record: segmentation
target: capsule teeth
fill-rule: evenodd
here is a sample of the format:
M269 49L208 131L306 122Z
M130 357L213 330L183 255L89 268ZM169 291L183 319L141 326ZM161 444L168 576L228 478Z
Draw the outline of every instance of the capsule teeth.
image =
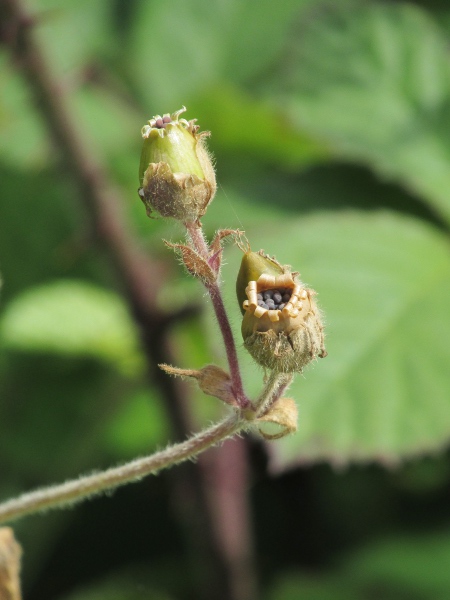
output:
M257 295L256 290L252 289L250 291L249 289L248 296L249 306L255 309L258 304L257 299Z
M277 322L281 319L279 317L280 311L276 310L269 310L268 312L269 318L271 322Z
M276 278L272 275L264 274L259 277L258 282L261 288L268 289L275 287Z
M296 307L296 306L299 301L297 296L293 295L292 295L290 300L288 304L289 305L293 308L292 309Z
M268 309L265 309L259 306L258 305L255 309L254 313L255 317L260 318L269 311L266 310Z
M300 294L300 299L305 300L307 299L308 295L307 291L304 289L303 289Z

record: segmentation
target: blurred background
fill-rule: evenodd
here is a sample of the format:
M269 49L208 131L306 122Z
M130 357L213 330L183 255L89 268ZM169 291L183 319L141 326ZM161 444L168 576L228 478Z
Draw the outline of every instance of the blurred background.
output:
M153 116L188 106L186 116L212 132L210 145L216 160L219 190L203 221L209 236L218 228L243 228L254 250L262 249L301 272L302 279L317 291L326 322L328 357L299 376L289 392L300 408L298 433L270 444L256 437L233 440L203 455L199 463L183 465L67 511L25 518L13 526L23 549L23 587L26 600L205 600L447 600L450 596L450 276L450 6L444 1L407 2L300 0L178 0L30 0L0 0L0 499L150 453L224 415L217 401L158 372L155 364L163 361L190 368L226 361L208 302L198 283L189 279L161 239L181 240L183 233L176 223L148 219L137 195L141 126ZM224 293L238 343L247 392L256 395L264 375L241 350L240 313L233 291L241 252L229 244L223 274Z

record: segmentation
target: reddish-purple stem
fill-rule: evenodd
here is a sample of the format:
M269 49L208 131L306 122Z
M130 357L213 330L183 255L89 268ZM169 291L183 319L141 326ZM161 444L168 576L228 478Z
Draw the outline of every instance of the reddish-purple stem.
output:
M252 407L252 403L246 395L244 391L237 354L236 347L230 324L223 301L218 283L205 283L205 286L210 296L223 339L226 351L232 385L236 400L241 408L246 409ZM185 225L188 233L196 250L205 260L209 260L209 248L202 231L201 225L193 222L186 222Z

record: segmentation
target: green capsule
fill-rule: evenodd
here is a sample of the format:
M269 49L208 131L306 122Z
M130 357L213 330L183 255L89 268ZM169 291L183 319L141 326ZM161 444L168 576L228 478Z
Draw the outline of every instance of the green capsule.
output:
M195 120L187 121L178 117L187 109L183 108L171 115L155 116L142 129L143 144L139 167L140 197L144 203L149 217L155 212L165 217L171 217L185 222L198 220L204 214L216 191L216 183L214 169L205 144L208 132L199 133Z
M236 291L237 297L242 314L245 314L245 310L242 305L247 298L246 289L249 281L257 281L262 274L279 275L283 273L283 268L276 260L269 257L262 252L254 252L250 251L245 253L242 259L241 264L236 283Z

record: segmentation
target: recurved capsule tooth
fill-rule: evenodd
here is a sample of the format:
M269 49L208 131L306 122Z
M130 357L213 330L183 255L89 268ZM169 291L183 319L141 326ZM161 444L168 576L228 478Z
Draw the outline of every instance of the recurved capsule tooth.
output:
M292 280L293 278L291 273L286 273L282 275L280 275L277 279L277 285L281 288L289 288L292 284Z
M269 310L268 313L269 318L271 322L276 322L280 320L280 315L279 317L280 311L276 310Z
M258 304L257 299L257 295L255 290L251 290L248 295L249 301L249 306L252 308L256 308Z
M274 288L276 284L276 280L275 276L266 274L262 274L258 280L259 288L260 289L269 289Z
M260 318L265 314L268 312L267 309L257 306L253 313L256 318Z
M291 301L287 303L282 312L284 316L289 316L292 311L294 308L294 306L292 302Z
M300 285L296 284L293 289L292 291L292 295L297 297L301 297L300 296L302 292L302 289Z
M290 315L290 312L292 308L292 306L286 305L281 312L282 312L282 316L286 319L288 319Z
M293 308L292 309L296 307L299 301L298 297L293 294L292 294L291 298L288 304L289 305Z

